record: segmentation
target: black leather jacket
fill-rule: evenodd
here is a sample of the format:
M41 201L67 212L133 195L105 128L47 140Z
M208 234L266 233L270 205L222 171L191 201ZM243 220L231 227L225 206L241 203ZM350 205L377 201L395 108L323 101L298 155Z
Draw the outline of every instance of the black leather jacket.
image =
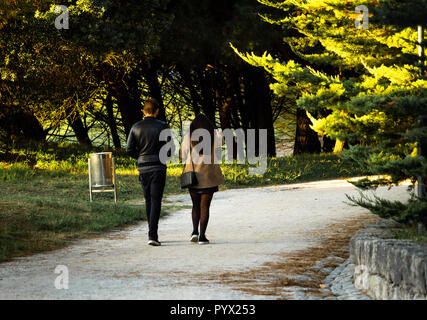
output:
M145 117L144 119L134 124L131 129L127 141L126 152L133 158L138 160L138 166L142 166L154 164L161 164L159 157L160 148L167 142L163 141L159 141L159 136L162 130L170 128L166 123L153 117Z

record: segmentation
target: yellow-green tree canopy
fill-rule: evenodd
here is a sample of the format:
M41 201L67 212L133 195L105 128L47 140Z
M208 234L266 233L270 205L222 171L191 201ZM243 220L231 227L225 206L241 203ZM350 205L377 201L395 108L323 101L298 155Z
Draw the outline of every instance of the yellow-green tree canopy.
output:
M276 95L292 97L299 108L306 110L313 122L312 128L320 134L346 141L352 147L341 156L352 158L375 173L387 174L390 178L359 182L358 186L363 187L394 184L407 179L416 180L418 176L427 177L427 163L425 157L416 155L417 141L425 141L427 137L427 126L418 123L418 118L427 114L427 81L424 59L421 64L417 55L417 25L426 25L427 1L344 1L334 0L278 1L258 0L263 4L278 9L277 16L262 16L265 21L283 27L284 38L305 64L298 63L292 60L285 62L276 59L266 52L262 57L251 53L241 53L235 48L236 53L249 64L263 68L271 74L276 82L270 86ZM362 200L357 202L384 216L396 215L403 220L422 220L427 222L427 203L425 199L413 198L405 208L377 200L376 205ZM354 21L361 16L354 10L364 4L369 18L366 28ZM327 116L323 116L322 110L327 110Z

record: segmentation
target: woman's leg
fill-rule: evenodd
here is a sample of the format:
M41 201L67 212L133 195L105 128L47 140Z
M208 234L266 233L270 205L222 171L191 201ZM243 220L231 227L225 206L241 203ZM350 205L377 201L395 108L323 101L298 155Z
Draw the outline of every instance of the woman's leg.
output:
M200 238L204 239L205 238L205 234L207 227L209 219L210 207L211 202L214 193L210 193L208 194L203 194L201 195L200 214Z
M193 230L192 234L199 234L199 224L201 212L201 194L196 193L194 192L190 192L190 194L192 201L193 206L192 207L192 216L193 226Z

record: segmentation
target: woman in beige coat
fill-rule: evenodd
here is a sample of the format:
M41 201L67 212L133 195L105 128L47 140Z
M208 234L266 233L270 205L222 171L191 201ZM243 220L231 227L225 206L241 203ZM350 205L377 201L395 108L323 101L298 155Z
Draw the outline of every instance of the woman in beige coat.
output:
M185 161L185 165L184 172L195 171L198 184L189 188L190 195L192 200L192 211L193 231L191 237L191 242L197 242L200 244L208 244L209 240L206 237L206 231L209 219L211 201L213 197L214 192L218 191L218 186L224 183L224 178L219 164L214 162L215 156L215 145L221 147L222 143L222 138L217 136L215 132L215 128L211 121L203 114L198 114L190 125L190 132L184 138L181 147L181 156ZM195 141L190 141L190 136L197 140ZM203 137L207 138L207 141L203 141ZM201 136L198 140L196 136ZM200 235L199 232L199 224L200 226Z

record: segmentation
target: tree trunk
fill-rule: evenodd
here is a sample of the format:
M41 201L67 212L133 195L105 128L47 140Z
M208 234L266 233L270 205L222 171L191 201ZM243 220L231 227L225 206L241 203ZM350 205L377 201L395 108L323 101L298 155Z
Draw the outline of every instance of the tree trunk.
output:
M257 129L267 129L267 155L271 157L276 157L276 151L271 101L271 92L263 70L259 69L251 68L247 70L245 77L245 100L246 108L244 109L250 120L250 128ZM257 151L259 149L257 142L256 144Z
M0 128L3 133L4 137L1 138L6 140L4 141L8 144L13 140L17 138L19 139L36 141L43 142L46 140L46 133L37 118L31 113L23 111L25 109L15 106L10 106L0 105Z
M77 114L71 118L68 118L68 121L74 132L79 143L83 145L91 146L93 144L92 143L89 137L87 129L85 128L83 123L80 117L81 116Z
M120 136L119 138L117 127L116 120L114 116L113 107L112 97L111 93L108 93L105 102L107 113L108 119L108 123L110 130L114 146L117 150L121 148Z
M143 75L149 88L149 90L151 97L156 99L159 103L159 112L158 119L164 121L166 121L165 107L164 108L163 98L161 92L161 87L158 79L157 70L153 67L147 67L143 68Z
M141 77L139 72L132 72L129 76L125 77L121 71L115 69L106 63L103 63L101 67L96 70L97 76L108 84L108 92L112 94L116 99L118 108L121 115L123 128L127 137L133 124L141 120L142 116L141 94L138 83Z
M294 155L298 154L307 153L320 153L321 149L320 141L319 141L317 133L310 128L310 125L312 125L311 121L308 117L305 110L297 108L297 121L295 141L294 148Z
M323 136L323 142L322 151L326 153L330 153L333 152L335 144L336 144L336 140L334 139L332 139L326 136Z
M342 141L338 139L336 139L336 141L333 151L333 153L340 153L343 149L345 145L345 141Z
M215 124L215 117L216 109L215 104L214 85L213 80L210 71L199 71L198 76L201 94L202 103L201 104L203 113Z
M190 73L186 70L181 67L179 68L178 68L180 76L183 81L184 85L188 88L190 94L191 100L191 106L193 110L196 115L200 113L202 109L199 107L203 104L199 94L198 93L193 82L193 80ZM207 114L208 118L210 117Z
M25 112L23 112L21 116L19 121L19 125L22 130L23 134L26 139L44 142L46 138L46 134L43 129L43 128L38 120L33 114Z
M111 92L117 100L117 104L122 118L123 125L125 132L127 138L131 128L134 124L142 119L142 107L140 99L140 92L138 88L138 79L135 74L132 78L128 79L125 83L121 81L110 83L110 88Z
M233 102L233 96L231 88L231 80L228 74L222 71L222 75L225 81L225 92L223 93L224 103L220 106L219 107L219 114L221 127L224 131L224 129L232 128L231 119L231 110ZM217 101L219 101L221 97L221 93L219 92L219 88L217 88L216 91L216 97Z

